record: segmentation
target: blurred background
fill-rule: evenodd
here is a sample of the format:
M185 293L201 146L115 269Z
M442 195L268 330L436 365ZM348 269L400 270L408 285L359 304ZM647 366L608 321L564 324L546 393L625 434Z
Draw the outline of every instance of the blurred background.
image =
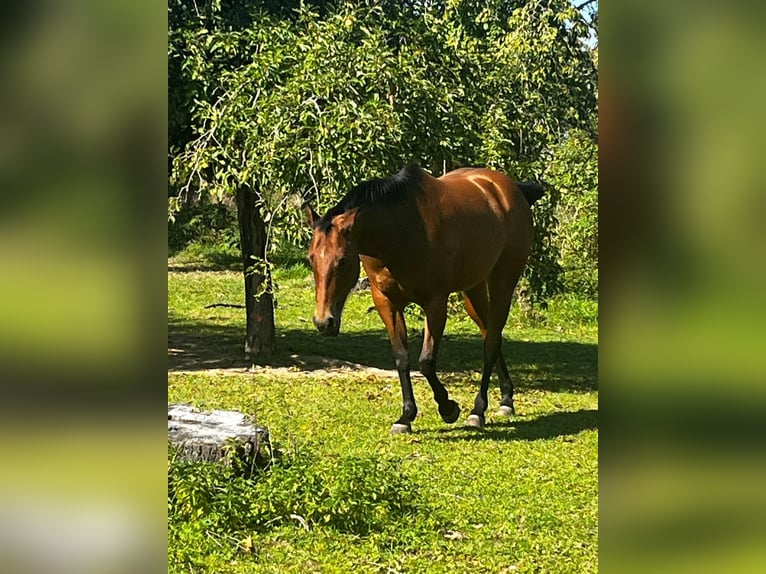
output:
M763 175L766 75L761 62L766 51L766 41L757 23L763 19L765 9L750 3L647 2L603 3L600 15L603 29L600 87L600 252L602 309L599 356L605 418L600 453L601 566L607 571L698 572L761 572L766 564L764 509L764 414L766 371L764 320L766 313L766 237Z
M166 442L164 426L165 263L166 87L166 8L156 3L79 0L52 2L34 0L6 5L0 24L0 199L0 445L0 570L7 572L146 572L162 569L165 562L165 494Z

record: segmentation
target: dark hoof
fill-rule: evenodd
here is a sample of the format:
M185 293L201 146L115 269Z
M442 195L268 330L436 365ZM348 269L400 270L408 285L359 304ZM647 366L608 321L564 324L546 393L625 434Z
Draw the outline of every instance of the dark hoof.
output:
M412 432L411 426L410 424L394 423L391 428L390 433L393 434L408 434Z
M478 429L484 429L484 417L476 414L472 414L468 416L466 422L467 426Z
M497 416L506 417L510 417L516 414L515 411L515 407L506 405L501 405L498 409L496 413Z
M460 407L454 400L450 400L446 403L445 408L439 407L439 413L444 422L450 424L455 423L458 419L460 415Z

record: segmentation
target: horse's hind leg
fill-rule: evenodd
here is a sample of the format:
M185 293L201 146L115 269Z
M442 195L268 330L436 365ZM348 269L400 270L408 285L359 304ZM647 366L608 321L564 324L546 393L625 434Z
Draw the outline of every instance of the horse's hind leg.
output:
M489 310L489 305L486 282L482 283L463 293L466 311L480 329L482 339L486 339L487 331L486 323ZM498 375L501 397L500 405L497 414L504 416L509 416L515 413L513 398L514 394L514 388L501 349L496 360L496 371Z
M449 398L447 390L439 380L436 371L436 362L439 346L443 333L446 321L446 311L447 301L446 297L440 297L424 307L426 317L422 350L419 360L420 369L431 387L441 417L447 423L454 423L459 417L460 409L457 403Z
M500 355L502 339L502 330L507 319L511 303L512 295L519 277L520 273L509 275L505 273L507 267L500 265L492 272L487 282L489 303L486 324L486 335L484 339L484 361L480 389L475 399L474 407L467 420L467 425L483 429L485 418L485 414L488 404L488 390L491 374ZM500 268L504 272L497 272Z

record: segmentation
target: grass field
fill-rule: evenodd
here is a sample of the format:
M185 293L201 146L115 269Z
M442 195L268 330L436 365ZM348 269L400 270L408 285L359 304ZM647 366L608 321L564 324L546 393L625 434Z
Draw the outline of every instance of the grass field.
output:
M572 300L555 301L533 326L514 310L505 330L505 353L516 388L517 416L510 420L494 417L500 394L493 379L486 430L477 431L463 427L480 379L481 340L475 327L462 312L449 318L438 364L449 392L462 408L461 419L451 427L440 420L425 379L413 378L420 413L409 436L389 436L388 429L401 412L400 389L393 368L390 346L367 291L350 295L340 337L321 338L312 327L313 284L304 266L283 267L277 275L278 350L271 369L242 372L244 310L224 307L204 308L208 303L242 303L242 276L237 271L208 271L186 260L168 273L169 354L168 401L188 403L206 409L236 409L252 415L267 428L282 457L270 470L250 481L218 468L190 467L169 461L169 568L171 572L388 572L427 573L597 572L598 442L597 347L597 303ZM419 353L421 323L414 312L409 319L412 364Z

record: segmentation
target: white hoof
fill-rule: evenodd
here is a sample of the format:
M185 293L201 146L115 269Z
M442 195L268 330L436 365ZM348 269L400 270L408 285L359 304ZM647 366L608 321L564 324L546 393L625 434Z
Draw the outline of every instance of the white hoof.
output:
M484 425L482 418L477 415L472 414L467 417L466 424L471 427L479 429L483 429Z
M508 417L512 417L515 413L514 408L506 405L501 405L496 412L497 416Z
M411 425L407 424L396 423L392 425L390 432L392 434L408 434L412 432Z

